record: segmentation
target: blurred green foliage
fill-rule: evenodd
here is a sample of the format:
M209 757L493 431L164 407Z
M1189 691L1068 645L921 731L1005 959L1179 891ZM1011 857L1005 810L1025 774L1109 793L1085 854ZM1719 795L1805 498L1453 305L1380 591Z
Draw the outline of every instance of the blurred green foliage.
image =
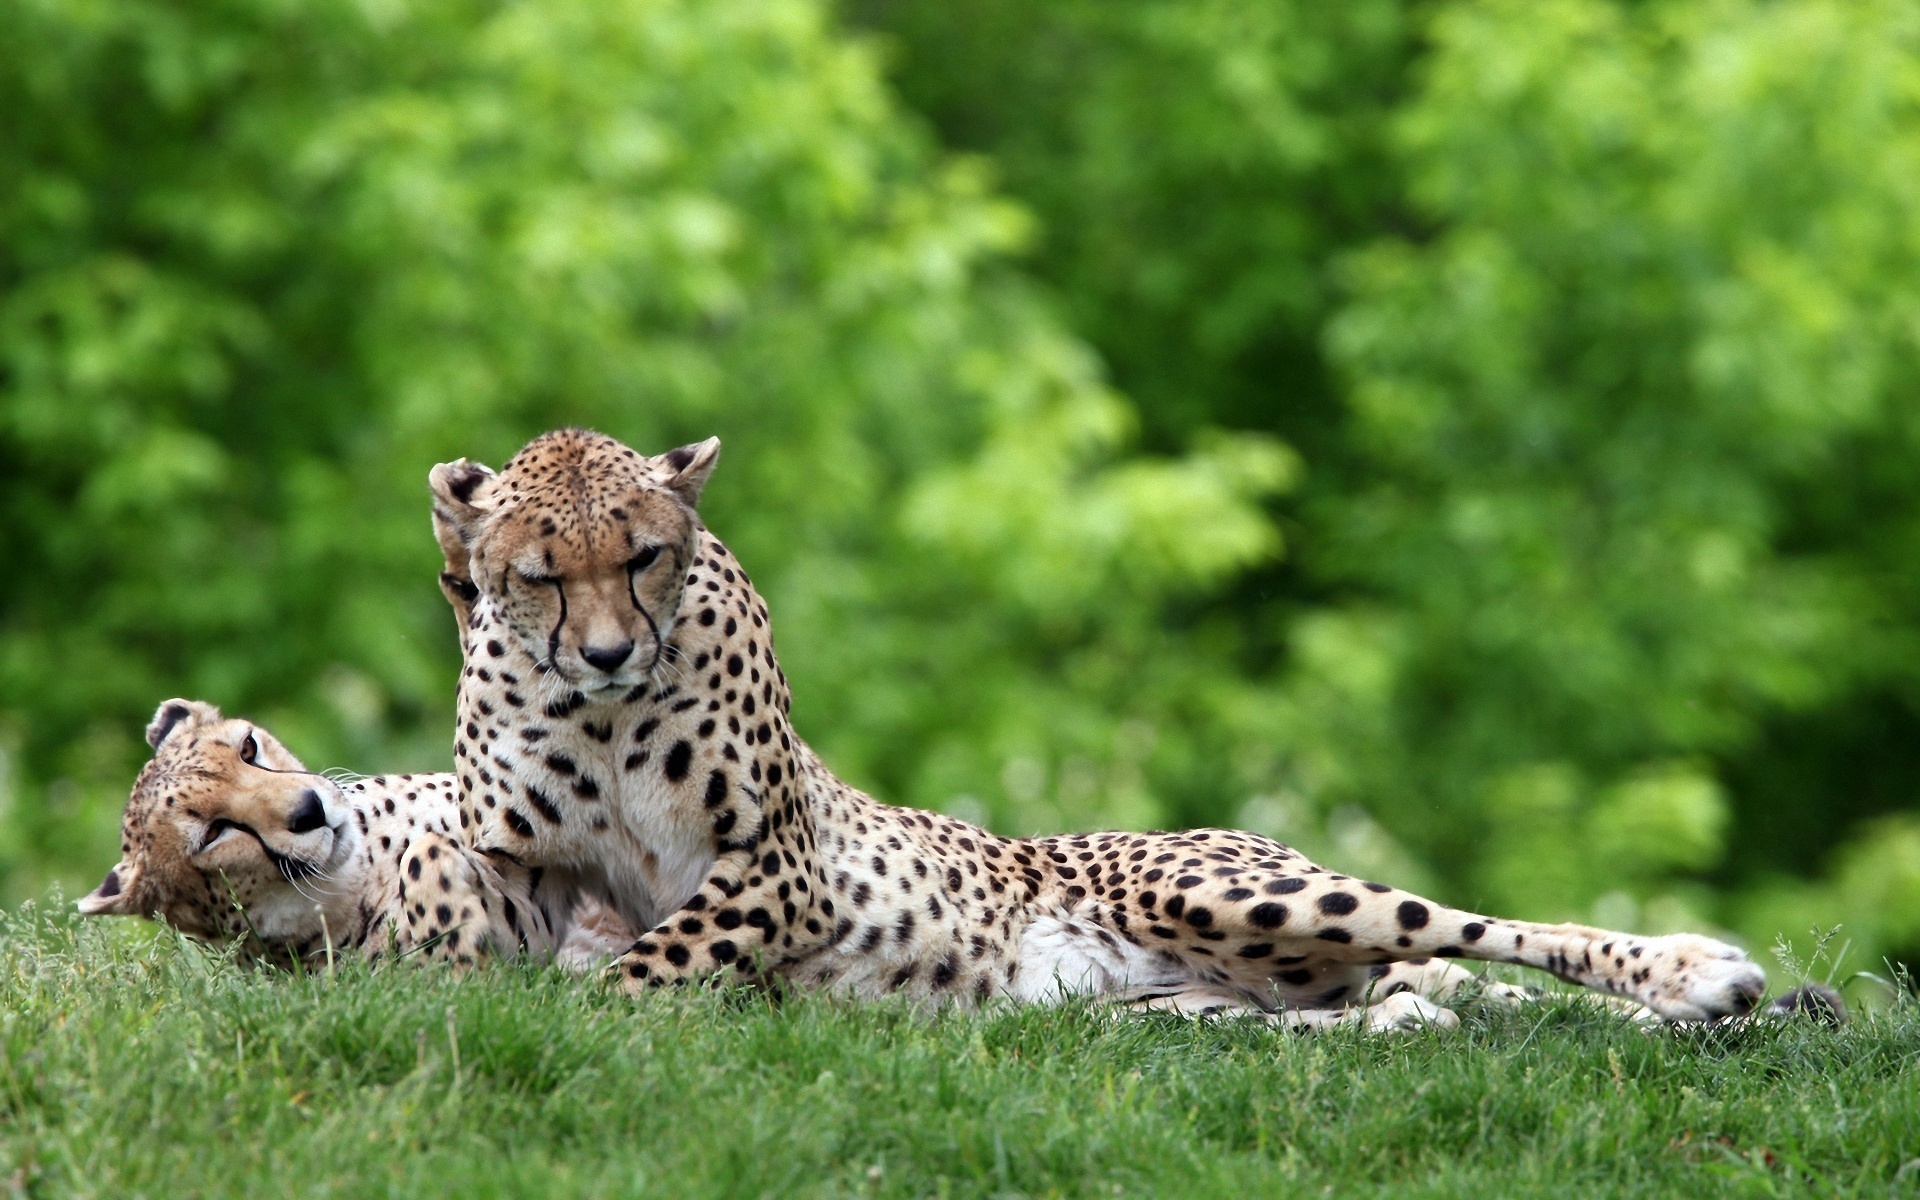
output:
M366 770L445 766L457 646L436 586L423 483L430 464L462 455L497 462L542 428L587 423L650 451L718 432L728 447L705 511L770 595L803 731L847 777L888 799L940 808L1014 830L1217 822L1268 830L1346 867L1519 916L1732 929L1757 942L1844 920L1861 956L1920 955L1920 362L1920 17L1901 3L1727 0L1032 0L441 0L7 0L0 11L0 313L0 741L7 749L0 868L14 898L104 867L147 712L169 694L199 695L269 722L311 761Z

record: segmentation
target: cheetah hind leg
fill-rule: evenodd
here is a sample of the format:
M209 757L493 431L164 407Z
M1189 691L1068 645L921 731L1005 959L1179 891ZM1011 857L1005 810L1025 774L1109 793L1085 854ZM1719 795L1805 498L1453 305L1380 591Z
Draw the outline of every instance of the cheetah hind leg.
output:
M1198 985L1172 990L1159 989L1118 1002L1116 1008L1123 1011L1173 1013L1195 1019L1254 1017L1284 1028L1305 1031L1358 1025L1372 1032L1409 1032L1431 1029L1450 1029L1458 1026L1458 1017L1446 1008L1406 987L1367 1005L1352 1005L1340 1008L1267 1010L1251 1003L1242 994L1228 988ZM1460 975L1473 979L1471 973L1454 968Z
M1442 959L1419 958L1378 965L1369 969L1369 995L1375 1004L1405 992L1447 1007L1469 997L1498 1007L1512 1008L1539 1002L1549 995L1540 988L1514 985L1493 980ZM1639 1022L1652 1023L1661 1019L1651 1009L1627 998L1588 991L1580 993L1608 1009Z

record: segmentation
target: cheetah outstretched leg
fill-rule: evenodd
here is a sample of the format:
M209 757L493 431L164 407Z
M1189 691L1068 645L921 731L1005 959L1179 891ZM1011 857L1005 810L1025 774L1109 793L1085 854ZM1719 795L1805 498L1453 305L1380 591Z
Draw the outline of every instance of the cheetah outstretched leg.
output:
M1325 871L1276 841L1241 831L1201 830L1181 834L1144 836L1110 849L1095 895L1105 901L1101 916L1157 958L1176 957L1197 981L1244 989L1250 997L1271 997L1287 1007L1325 1008L1351 1002L1366 985L1366 967L1419 958L1464 958L1534 967L1581 986L1638 1001L1666 1020L1703 1020L1745 1014L1764 992L1765 974L1735 947L1697 935L1646 937L1573 925L1546 925L1493 918L1456 910L1398 889Z
M1378 947L1388 953L1407 950L1438 958L1458 957L1517 964L1544 970L1568 982L1630 999L1668 1020L1699 1020L1747 1014L1765 992L1765 974L1736 947L1697 935L1643 937L1575 925L1550 925L1500 920L1454 910L1391 888L1375 892L1370 884L1350 893L1328 885L1312 890L1316 940L1333 941L1343 958ZM1347 908L1343 896L1357 901L1363 895L1372 903L1343 912L1327 911Z
M1765 975L1735 947L1692 934L1646 937L1573 925L1545 925L1492 918L1452 909L1406 892L1305 866L1295 871L1285 862L1264 870L1226 860L1228 871L1201 875L1197 867L1141 894L1140 903L1158 905L1147 912L1149 938L1193 963L1200 978L1254 987L1264 979L1288 1006L1325 1007L1349 998L1355 983L1351 968L1416 958L1463 958L1530 966L1584 987L1632 999L1668 1020L1701 1020L1746 1014L1764 993Z

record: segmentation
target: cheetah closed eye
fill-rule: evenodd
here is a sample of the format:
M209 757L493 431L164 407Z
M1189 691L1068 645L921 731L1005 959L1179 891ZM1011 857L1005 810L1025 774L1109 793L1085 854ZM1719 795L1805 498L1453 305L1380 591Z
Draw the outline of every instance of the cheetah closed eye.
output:
M123 818L122 859L78 906L85 915L149 915L197 938L217 943L238 942L244 959L317 962L331 951L392 952L468 964L488 955L559 954L564 962L583 965L623 947L632 937L613 915L590 903L583 912L565 894L538 887L537 871L475 853L458 836L454 779L446 775L393 775L341 782L310 772L266 730L193 700L163 702L147 731L154 755L136 782Z
M1040 1002L1089 993L1140 1007L1199 1012L1250 1010L1309 1025L1356 1018L1389 1027L1436 1019L1434 1005L1471 976L1445 959L1518 963L1633 1002L1668 1020L1712 1019L1751 1012L1765 990L1763 973L1732 945L1697 936L1646 937L1572 925L1541 925L1477 915L1322 868L1264 836L1227 830L1007 838L938 814L884 805L837 780L793 730L767 609L741 564L700 521L695 506L720 454L717 438L650 457L594 432L563 429L532 441L497 473L461 459L431 472L434 530L447 558L443 583L465 626L455 749L461 828L478 848L551 869L646 931L617 964L618 978L632 991L724 973L749 980L768 976L863 997L897 994L966 1005L1001 996ZM1386 1008L1357 1015L1352 1006L1389 994Z

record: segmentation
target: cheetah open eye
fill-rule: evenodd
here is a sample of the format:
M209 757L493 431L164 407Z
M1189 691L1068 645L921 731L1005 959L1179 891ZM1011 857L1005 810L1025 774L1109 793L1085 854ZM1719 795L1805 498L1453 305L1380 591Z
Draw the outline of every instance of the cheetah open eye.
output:
M259 749L255 735L250 730L241 745L239 752L242 761L251 764L257 765Z
M631 574L643 571L659 558L660 546L647 546L626 563L626 568Z

